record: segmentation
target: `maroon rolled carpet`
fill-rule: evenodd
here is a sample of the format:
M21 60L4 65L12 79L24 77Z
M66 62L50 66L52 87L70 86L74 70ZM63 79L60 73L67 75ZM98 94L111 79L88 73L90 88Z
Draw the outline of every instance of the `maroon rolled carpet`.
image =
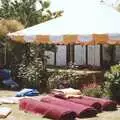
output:
M25 99L20 100L19 107L20 109L25 111L28 112L38 113L42 115L44 117L45 117L56 120L74 120L76 116L76 113L74 112L70 109L63 107L47 103L38 101L39 100L36 100L28 98L23 98Z
M116 110L117 108L117 103L111 100L99 98L90 97L86 96L83 96L83 99L90 100L97 102L99 102L101 104L102 108L102 110L109 111Z
M51 96L48 96L44 97L40 100L43 102L44 102L56 105L68 108L74 111L77 115L77 117L83 118L88 117L92 117L96 116L97 112L93 107L90 107L85 105L79 104L65 100L57 98Z
M68 100L72 102L85 105L95 108L97 111L97 112L101 112L101 108L102 110L101 106L102 107L100 103L96 101L88 99L80 98L69 98Z

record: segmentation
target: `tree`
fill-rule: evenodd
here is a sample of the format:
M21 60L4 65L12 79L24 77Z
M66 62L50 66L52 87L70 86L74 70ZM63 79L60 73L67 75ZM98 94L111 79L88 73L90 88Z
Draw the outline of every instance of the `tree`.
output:
M12 46L8 40L8 37L6 35L7 33L12 32L13 32L23 29L24 27L21 23L15 20L7 20L3 19L1 20L0 21L0 44L1 48L0 49L0 54L2 54L4 60L4 64L6 64L7 56L7 55L11 56L10 55L15 58L17 59L16 55L18 54L14 54L13 49L14 51L15 46L16 48L19 46L16 47L16 44L12 44ZM10 56L8 60L10 61Z
M8 20L14 19L20 22L26 27L32 26L39 23L61 16L62 12L63 11L51 12L49 9L50 2L49 1L37 0L16 0L13 2L10 0L1 0L0 15L1 18L4 19L10 19ZM6 45L9 50L10 48L10 52L6 52L10 54L4 55L10 57L9 55L12 53L14 53L14 54L11 55L15 55L14 57L11 57L11 61L10 59L7 64L10 66L12 66L11 69L13 69L14 75L16 77L17 77L16 73L18 72L19 74L19 70L22 67L18 66L22 64L26 66L22 68L24 69L21 71L24 72L24 75L20 74L23 78L24 80L26 76L28 76L26 82L28 79L32 79L32 76L39 81L41 77L39 76L44 76L44 78L47 74L47 73L44 68L46 56L44 56L44 51L47 49L52 48L53 50L53 45L52 47L47 45L42 45L34 47L31 46L31 44L17 45L12 43L12 46L11 44L5 44L5 48L6 48ZM9 30L8 27L3 26L4 30L2 34L1 34L5 39L4 38L5 43L6 43L6 37L5 35L9 32L7 31L12 32L17 31L16 29L12 29L17 25L13 25L13 28L9 26ZM39 10L36 10L36 2L38 1L40 3L41 7ZM35 51L35 55L33 60L31 58L30 60L32 53L31 55L31 51ZM24 56L23 60L21 55L21 59L20 56L19 56L22 51L23 51L22 55L24 55ZM40 48L39 51L36 51L36 48ZM31 74L32 67L34 69ZM38 77L37 78L37 74L39 73ZM43 80L43 83L46 83L46 81L44 82ZM12 20L12 24L14 23ZM15 54L16 51L17 53L17 54ZM36 56L37 53L38 56ZM24 49L19 49L22 48ZM15 58L17 59L12 59ZM23 62L26 61L25 63ZM28 74L30 73L31 75ZM20 60L18 59L20 58ZM16 46L13 46L14 45ZM18 53L19 52L19 54Z
M14 3L13 0L1 0L0 15L1 18L8 19L14 19L21 22L25 27L33 26L34 25L51 19L55 18L59 16L61 16L61 15L63 11L52 12L49 10L50 2L47 0L46 1L40 0L14 0ZM6 31L13 32L15 31L8 30L3 25L3 29L1 32L4 30L5 35L8 32ZM36 10L36 2L38 2L41 6L42 7L38 10ZM13 25L14 27L17 25Z
M12 20L8 19L10 20L5 19L1 19L0 22L0 37L6 36L6 34L10 32L14 32L20 30L24 28L24 25L23 25L19 22L16 20Z
M62 11L52 12L48 9L50 5L50 2L47 0L45 1L41 0L37 1L39 0L15 0L14 2L10 0L1 0L0 16L1 18L10 19L15 19L21 22L25 27L32 26L39 23L52 19L61 15ZM38 10L36 10L36 2L40 2L39 3L41 6L42 7Z
M48 75L49 75L46 70L46 69L43 68L44 66L43 60L41 60L45 57L43 53L44 53L44 50L46 46L43 47L43 45L28 44L29 49L29 53L27 54L23 54L22 59L23 57L23 59L19 65L17 66L18 70L16 71L18 71L16 75L19 80L20 78L20 83L22 83L22 87L27 87L38 88L41 92L46 91L48 79ZM26 55L27 57L29 59L26 59Z
M14 0L14 2L11 0L1 0L0 15L1 19L10 19L14 19L21 22L25 27L31 26L48 20L51 19L55 18L61 15L62 11L53 12L53 13L49 10L50 2L47 0L46 1L40 0ZM12 25L16 23L13 21L11 21L11 26L10 25L9 26L9 30L6 26L3 25L7 23L6 22L5 20L4 21L2 20L0 25L2 29L1 29L0 33L1 41L3 40L6 41L3 37L4 36L9 32L13 32L18 30L20 29L16 29L15 26L17 27L17 25ZM38 2L41 6L42 7L38 10L36 10L36 2ZM10 45L8 46L13 48L13 44L11 47ZM11 27L12 27L11 29L10 27ZM14 31L13 29L14 27ZM10 20L9 21L10 23Z

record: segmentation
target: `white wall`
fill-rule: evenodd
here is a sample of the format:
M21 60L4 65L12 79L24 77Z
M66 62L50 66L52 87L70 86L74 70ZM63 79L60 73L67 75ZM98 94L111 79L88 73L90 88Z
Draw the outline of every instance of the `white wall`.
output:
M66 64L66 46L64 45L60 45L58 46L57 46L56 59L56 65L59 66L65 66Z
M94 46L88 46L88 64L93 65L100 66L100 46L98 45Z
M84 45L83 47L79 45L76 45L75 48L75 57L74 61L76 64L77 65L81 65L86 64L86 47Z

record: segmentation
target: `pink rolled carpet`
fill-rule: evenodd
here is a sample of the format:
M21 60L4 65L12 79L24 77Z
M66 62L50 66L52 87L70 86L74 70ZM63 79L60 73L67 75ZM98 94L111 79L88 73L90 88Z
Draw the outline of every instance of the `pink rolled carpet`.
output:
M102 107L100 103L96 101L88 99L85 99L81 97L82 98L70 98L67 100L75 103L86 105L94 108L98 111L96 112L101 112L101 108L102 110L101 106Z
M111 100L99 98L90 97L86 96L83 96L83 99L88 100L88 101L91 100L95 102L99 102L101 104L102 108L102 110L109 111L116 110L117 108L117 103Z
M78 103L83 104L94 107L95 108L99 111L100 107L101 104L101 110L109 111L114 110L118 109L117 108L117 103L111 100L98 98L93 97L83 96L80 91L72 88L67 88L65 89L53 89L55 90L51 91L51 95L56 97L58 98L67 99L73 102L74 102ZM97 102L97 104L93 104L95 103ZM99 102L99 106L98 104Z
M25 111L27 112L31 112L40 114L44 117L45 117L56 120L74 120L76 116L76 113L71 110L71 109L55 105L43 102L40 102L40 101L28 98L23 98L25 99L20 100L19 107L20 109Z
M83 118L88 117L92 117L96 116L97 112L93 107L90 107L85 105L79 104L65 100L57 98L51 96L47 96L45 97L44 97L40 100L43 102L50 103L51 104L60 106L68 108L74 111L77 115L77 117Z

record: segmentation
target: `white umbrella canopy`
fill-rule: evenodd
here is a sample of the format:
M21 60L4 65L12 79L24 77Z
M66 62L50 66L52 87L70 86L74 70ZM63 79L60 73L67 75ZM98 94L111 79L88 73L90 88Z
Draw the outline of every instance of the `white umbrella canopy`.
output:
M68 44L79 44L83 45L96 44L120 44L120 13L118 12L114 9L104 4L94 0L75 0L68 3L70 3L69 7L63 7L64 9L64 15L60 17L34 26L23 30L8 34L12 39L21 42L35 42L39 44L39 43Z

